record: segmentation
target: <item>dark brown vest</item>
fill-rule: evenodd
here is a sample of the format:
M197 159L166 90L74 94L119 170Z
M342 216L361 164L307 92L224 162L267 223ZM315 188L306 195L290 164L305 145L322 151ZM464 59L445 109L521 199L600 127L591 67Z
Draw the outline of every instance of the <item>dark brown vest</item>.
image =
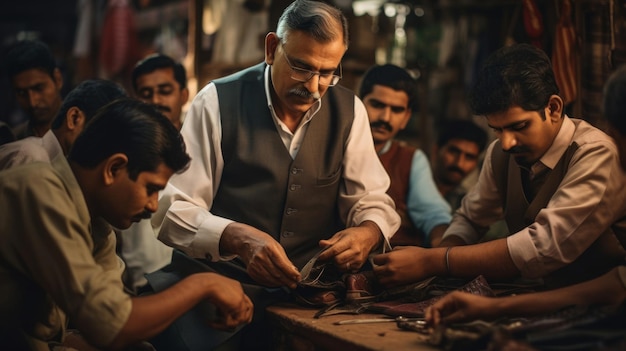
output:
M568 171L570 160L578 147L577 143L572 143L553 169L537 177L527 187L527 193L534 198L530 201L524 193L522 182L521 169L510 155L502 151L499 140L494 146L492 154L492 165L497 188L502 197L505 220L511 234L515 233L532 224L540 211L545 208ZM602 274L617 265L623 262L626 252L617 237L626 238L626 232L614 225L609 228L575 261L545 277L546 286L552 288L571 284L590 279Z
M263 75L265 64L260 64L230 76L215 81L220 103L224 168L220 184L211 209L213 214L250 225L269 234L279 241L294 264L300 268L319 250L318 240L327 239L346 226L340 218L337 202L343 171L344 147L351 128L354 116L354 93L340 86L331 87L322 99L322 107L312 119L296 158L292 160L279 135L267 104L265 93Z
M410 245L423 246L424 234L415 227L408 214L407 207L407 199L412 161L416 148L402 144L393 140L388 151L379 156L380 160L391 180L390 186L387 192L395 202L396 210L400 216L401 220L401 226L390 241L392 246L401 245Z

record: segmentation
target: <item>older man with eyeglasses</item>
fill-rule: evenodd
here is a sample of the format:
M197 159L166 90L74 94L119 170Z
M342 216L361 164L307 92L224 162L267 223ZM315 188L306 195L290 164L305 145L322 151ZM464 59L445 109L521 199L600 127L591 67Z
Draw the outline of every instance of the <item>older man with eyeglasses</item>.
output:
M399 221L393 201L386 193L390 181L375 152L365 107L352 91L337 85L341 78L341 60L347 48L348 34L346 18L338 9L319 1L297 0L284 9L276 31L268 33L265 39L265 62L212 82L202 89L192 102L181 131L193 160L188 171L173 177L163 193L161 206L168 210L156 218L164 218L158 238L185 253L175 252L171 267L165 267L161 275L209 267L241 281L257 307L255 321L247 327L239 345L241 349L263 349L270 331L249 334L268 326L262 322L262 311L269 302L286 300L301 278L299 271L317 252L326 249L317 259L332 262L343 272L356 271L362 267L371 251L381 246L398 229ZM152 283L160 278L157 273L147 278Z

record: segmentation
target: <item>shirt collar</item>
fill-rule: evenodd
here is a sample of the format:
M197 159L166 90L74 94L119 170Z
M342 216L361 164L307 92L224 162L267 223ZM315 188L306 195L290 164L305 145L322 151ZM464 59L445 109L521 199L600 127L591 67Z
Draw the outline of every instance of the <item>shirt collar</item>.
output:
M377 153L379 156L385 154L387 152L388 152L391 147L392 143L392 138L385 143L385 144Z
M553 169L566 151L570 144L575 132L575 125L567 115L563 115L563 122L552 144L546 153L538 160L546 167Z

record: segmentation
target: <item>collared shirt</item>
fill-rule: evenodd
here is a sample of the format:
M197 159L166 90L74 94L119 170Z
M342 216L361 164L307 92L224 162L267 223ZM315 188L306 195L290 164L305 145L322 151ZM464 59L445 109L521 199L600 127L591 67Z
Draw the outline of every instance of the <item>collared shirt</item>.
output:
M49 162L57 156L63 154L63 150L58 140L52 130L48 130L43 137L36 137L32 136L9 143L0 146L0 170L4 169L8 169L15 166L38 161L45 162Z
M407 210L412 221L415 226L424 233L425 238L424 242L429 243L431 230L436 226L444 224L449 224L451 220L451 210L449 205L439 192L434 181L428 159L422 150L417 149L413 155L410 172L407 199ZM380 151L379 155L386 153L391 147L391 141L390 139Z
M33 338L32 342L39 345L48 341L59 341L67 322L66 315L92 345L100 347L109 345L127 321L131 311L130 297L124 293L121 281L122 267L115 253L115 238L109 226L100 219L91 218L80 187L64 157L58 157L51 163L33 163L0 172L0 182L3 196L0 196L0 258L0 330L13 330Z
M513 233L506 239L511 259L524 277L541 277L573 261L583 252L611 225L626 215L626 176L621 169L616 148L611 138L585 121L574 119L564 116L564 121L554 141L548 150L531 169L535 174L554 168L571 143L575 143L579 146L572 157L566 174L559 187L550 200L546 208L540 211L532 224L517 233ZM503 217L502 201L497 189L491 158L494 142L489 147L486 153L484 165L476 185L465 197L459 210L455 213L451 224L444 236L456 235L469 244L478 242L481 238L480 232L475 228L484 228Z
M211 82L194 98L181 131L192 159L190 167L186 172L172 176L168 185L160 195L159 212L153 216L153 225L158 226L162 223L159 239L171 246L182 250L191 256L215 260L232 258L233 256L220 256L219 241L225 228L233 220L213 215L209 211L219 186L223 170L221 118L216 86ZM399 228L399 217L395 211L393 201L386 193L390 181L375 152L366 110L362 102L355 96L354 102L355 118L346 144L343 165L343 181L338 199L339 209L347 227L356 226L367 220L375 222L387 239ZM293 134L278 118L272 106L269 74L270 66L264 72L264 82L267 105L258 108L269 108L281 138L293 159L296 155L307 131L309 123L321 106L321 100L317 101L304 116L301 122Z

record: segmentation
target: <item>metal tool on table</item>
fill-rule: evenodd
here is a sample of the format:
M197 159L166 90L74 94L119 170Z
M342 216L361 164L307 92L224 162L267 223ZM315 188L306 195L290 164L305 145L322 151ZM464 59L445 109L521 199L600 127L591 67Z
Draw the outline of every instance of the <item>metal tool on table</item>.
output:
M371 318L352 319L337 321L332 324L338 325L361 324L379 323L392 322L410 322L414 323L418 325L426 325L424 318L409 318L401 316L397 317Z

